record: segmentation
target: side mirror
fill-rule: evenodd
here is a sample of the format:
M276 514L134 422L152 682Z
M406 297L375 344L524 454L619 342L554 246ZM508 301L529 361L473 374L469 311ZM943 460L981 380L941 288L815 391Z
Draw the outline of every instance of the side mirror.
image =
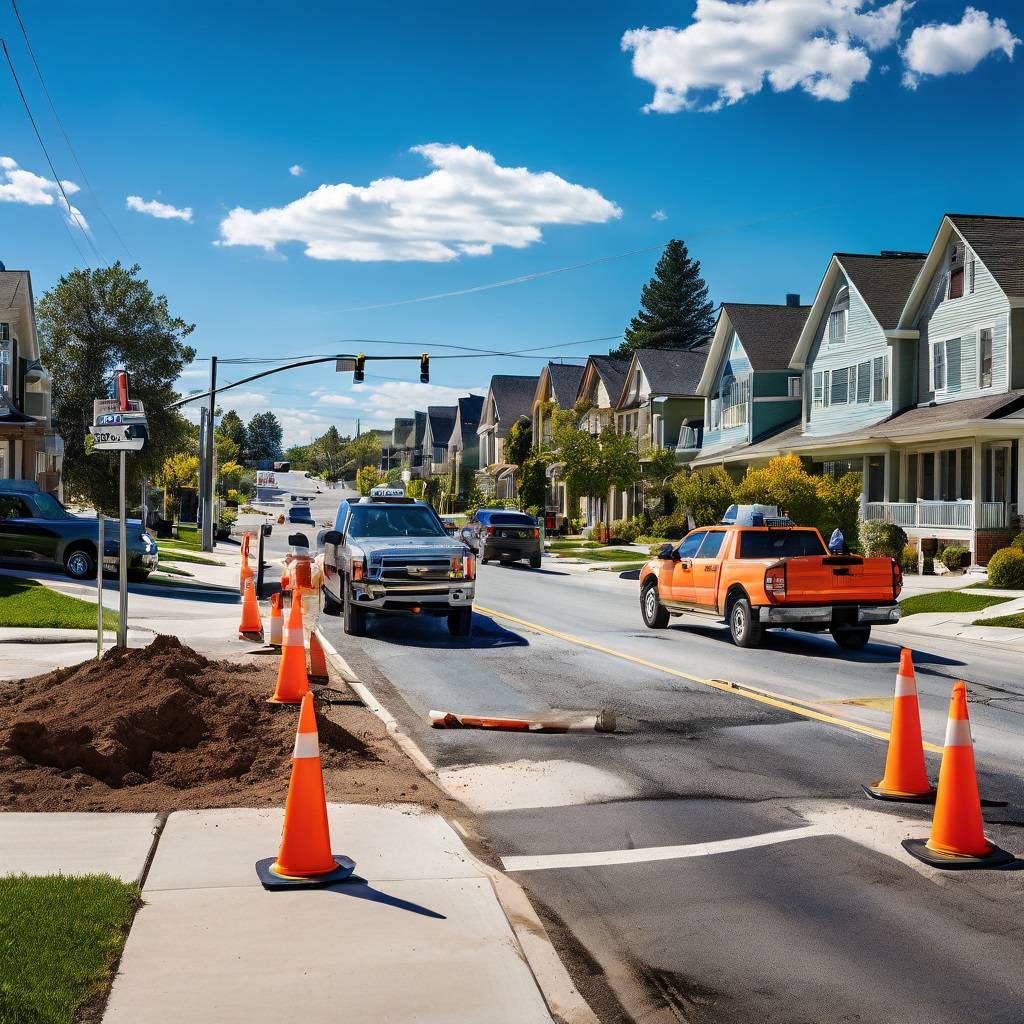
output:
M344 540L342 534L335 530L329 530L321 533L318 537L318 545L330 545L339 546L343 544Z
M670 543L665 543L660 547L658 554L659 559L666 560L675 560L676 556L676 549L674 545Z

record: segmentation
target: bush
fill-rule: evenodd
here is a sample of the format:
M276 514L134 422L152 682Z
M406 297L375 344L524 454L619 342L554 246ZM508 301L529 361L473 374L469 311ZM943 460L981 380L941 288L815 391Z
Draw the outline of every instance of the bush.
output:
M919 570L919 561L917 548L910 544L904 547L900 561L902 572L906 575L916 575Z
M688 475L683 471L674 478L671 485L683 508L689 510L697 526L712 525L719 522L728 506L733 503L733 494L734 484L728 473L720 465L705 469L700 469ZM675 522L686 521L684 517L661 517L672 518Z
M874 520L861 522L858 532L860 543L866 555L870 557L890 557L896 559L901 559L908 544L908 538L904 530L896 524Z
M1024 551L1024 532L1017 535L1010 543L1010 547L1019 550Z
M965 564L969 564L970 553L968 549L959 545L951 545L943 549L940 557L947 568L951 571L956 571L962 568Z
M632 544L635 540L638 532L632 520L618 520L611 523L609 530L609 542L616 542L626 544Z
M934 575L934 558L930 555L924 555L922 562L922 571L924 575Z
M685 536L688 531L687 524L684 518L677 516L662 516L654 519L651 528L655 536L664 538L668 540L678 540Z
M988 561L988 582L994 587L1012 589L1024 589L1024 552L1013 547L997 550Z

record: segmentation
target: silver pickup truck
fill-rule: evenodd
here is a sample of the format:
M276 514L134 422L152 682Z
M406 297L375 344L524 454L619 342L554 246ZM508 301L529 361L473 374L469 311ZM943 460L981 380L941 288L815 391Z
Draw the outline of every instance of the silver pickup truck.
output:
M375 488L369 497L340 503L334 529L321 536L324 549L324 574L323 593L325 614L342 615L346 634L365 636L368 613L419 613L446 617L449 630L454 636L469 636L472 628L472 609L475 591L475 557L462 542L449 536L431 505L406 497L403 488Z

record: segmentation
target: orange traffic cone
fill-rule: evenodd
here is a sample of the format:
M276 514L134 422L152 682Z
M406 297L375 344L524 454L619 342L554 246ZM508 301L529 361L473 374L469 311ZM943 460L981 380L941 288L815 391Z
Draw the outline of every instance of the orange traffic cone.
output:
M281 844L276 861L263 860L256 863L257 874L266 889L319 886L330 884L352 875L355 865L351 859L332 855L325 793L312 694L308 692L303 696L292 761L292 770L285 811Z
M273 703L294 704L299 703L310 690L306 670L305 648L302 625L301 601L293 594L288 623L284 633L281 657L274 695L267 701Z
M258 603L256 598L254 582L251 578L246 582L242 611L242 615L238 631L238 638L262 643L264 635Z
M309 648L309 681L324 684L329 682L329 674L324 650L315 630L310 633Z
M916 682L911 651L905 647L901 652L900 664L896 680L890 731L890 736L884 776L876 785L863 787L868 796L878 799L906 802L929 803L934 802L935 792L928 779L925 765Z
M243 552L241 565L240 569L239 584L240 593L244 593L247 580L253 579L255 574L249 564L248 555Z
M957 681L953 687L930 838L926 841L909 839L903 841L903 846L914 856L931 866L947 868L998 867L1014 861L1013 855L995 846L985 837L968 714L965 682Z
M273 593L270 599L270 626L269 645L273 647L280 648L282 644L283 634L283 617L281 609L282 595L279 593Z

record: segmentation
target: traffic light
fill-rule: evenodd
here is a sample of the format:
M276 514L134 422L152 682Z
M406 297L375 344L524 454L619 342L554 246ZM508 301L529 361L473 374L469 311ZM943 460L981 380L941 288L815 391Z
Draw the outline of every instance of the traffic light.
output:
M355 359L355 365L353 375L353 383L363 383L365 378L365 355L359 353Z
M426 353L422 353L420 359L420 383L429 383L429 355Z

